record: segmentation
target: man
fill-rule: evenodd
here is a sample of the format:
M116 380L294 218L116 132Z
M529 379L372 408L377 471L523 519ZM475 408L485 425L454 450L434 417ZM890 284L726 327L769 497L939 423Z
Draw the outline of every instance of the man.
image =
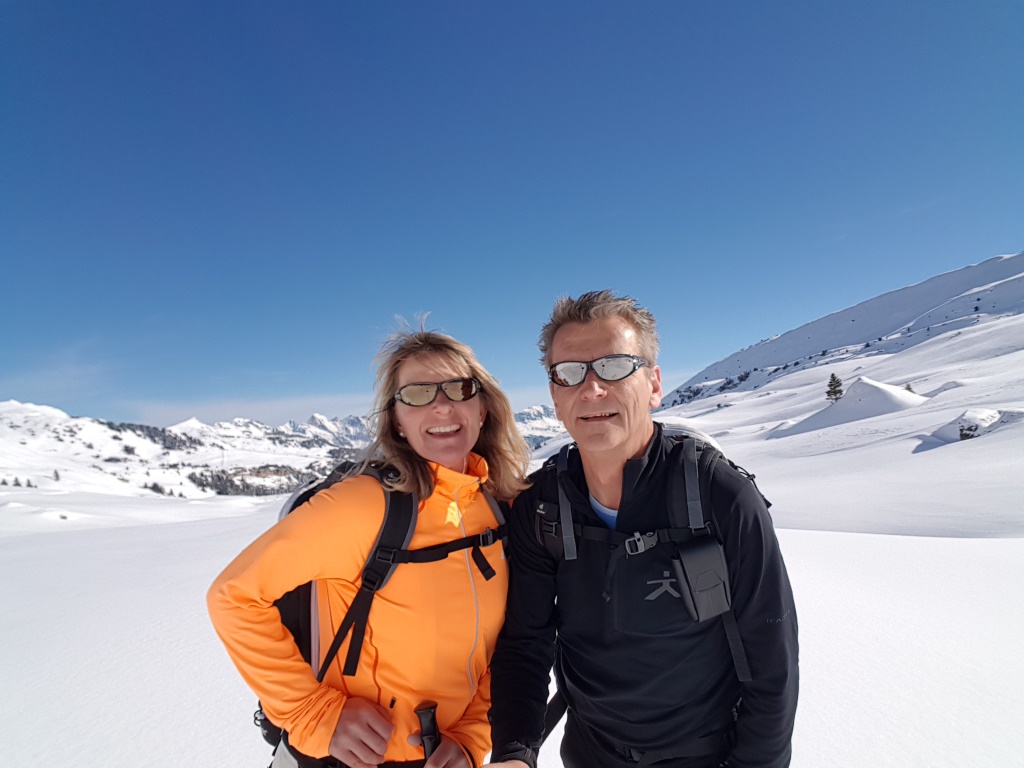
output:
M492 663L492 761L512 768L535 767L543 733L550 668L569 709L560 753L566 768L682 768L784 768L789 765L798 687L797 623L790 584L764 500L749 477L725 461L717 462L709 488L710 509L702 511L716 537L702 539L725 557L732 611L697 622L684 606L682 572L673 561L685 547L672 541L630 546L670 527L669 497L683 467L678 438L667 435L651 415L663 396L654 316L631 299L602 291L559 300L541 334L540 345L557 414L576 443L561 474L554 460L532 475L533 487L517 497L510 522L510 584L506 620ZM560 493L570 512L574 535L554 534L565 546L552 548L551 508L559 508Z

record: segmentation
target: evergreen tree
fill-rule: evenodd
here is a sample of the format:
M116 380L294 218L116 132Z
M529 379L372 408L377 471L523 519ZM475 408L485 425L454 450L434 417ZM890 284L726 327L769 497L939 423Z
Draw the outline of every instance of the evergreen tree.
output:
M8 484L5 477L4 479L0 479L0 486L7 486Z
M905 386L905 390L911 393L915 393L910 383L908 382Z
M826 391L826 399L833 403L837 402L842 397L844 393L842 386L842 380L833 373L830 377Z
M59 482L60 480L60 476L59 472L55 468L53 475L54 480Z
M21 484L19 478L15 477L13 483L13 487L21 487Z

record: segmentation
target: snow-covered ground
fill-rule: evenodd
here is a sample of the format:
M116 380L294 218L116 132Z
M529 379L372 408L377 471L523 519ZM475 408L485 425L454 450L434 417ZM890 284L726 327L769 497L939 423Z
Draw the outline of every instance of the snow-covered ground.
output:
M138 768L170 765L255 767L269 763L269 751L250 719L256 703L228 660L205 616L204 592L214 577L239 549L274 520L279 499L220 498L207 500L137 499L67 494L46 498L35 533L3 531L0 562L0 718L7 726L3 764L15 768L72 763L90 768ZM1024 625L1019 596L1024 588L1024 539L927 537L780 529L779 534L797 599L801 634L802 689L794 745L794 768L1019 766L1024 749L1024 660L1018 648ZM852 507L820 481L803 485L829 500L830 516L848 518ZM70 528L57 516L62 509L89 516ZM546 768L560 765L553 741L541 757ZM14 502L7 493L0 515Z
M1024 600L1024 289L996 259L978 275L977 291L945 278L933 294L917 290L851 314L848 310L739 353L694 378L710 389L656 415L668 422L684 421L714 436L729 456L755 473L769 499L796 596L801 638L801 695L794 741L793 768L953 768L1024 765ZM28 488L0 485L0 717L6 728L1 764L18 768L69 763L90 768L134 768L171 765L253 767L269 763L269 750L250 721L256 702L234 670L206 618L204 596L209 583L234 555L275 520L282 497L171 497L145 492L99 470L75 482L75 462L48 441L34 450L24 422L10 422L14 443L0 441L0 476L44 477L59 466L64 477ZM871 346L838 335L857 319L880 335ZM833 372L843 380L846 393L835 405L825 402L825 385ZM874 315L899 307L898 328L878 341L888 325ZM543 768L559 766L555 736L540 759ZM557 437L534 452L538 462L558 446Z

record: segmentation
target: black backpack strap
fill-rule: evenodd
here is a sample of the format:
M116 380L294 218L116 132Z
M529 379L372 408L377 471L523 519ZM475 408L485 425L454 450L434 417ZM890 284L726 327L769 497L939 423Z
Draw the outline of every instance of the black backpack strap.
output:
M407 548L415 528L418 502L415 494L391 492L384 488L385 506L384 518L380 532L362 572L361 585L338 630L317 675L317 680L321 682L351 628L352 636L343 672L344 676L353 676L356 672L372 601L376 592L387 583L398 563L396 553Z
M449 554L464 549L472 549L474 560L488 580L495 575L485 558L482 567L477 558L483 557L481 549L502 541L507 537L507 525L503 524L495 528L488 528L482 533L468 536L434 545L412 550L408 549L395 549L382 554L387 561L396 565L404 563L425 563L436 562L447 558ZM488 568L491 575L487 576Z
M567 481L568 465L568 456L571 445L565 445L559 452L557 458L557 482L559 498L559 520L561 528L562 544L562 555L564 560L574 560L578 557L574 533L571 506L562 483Z
M561 719L567 710L568 705L565 696L561 691L557 689L547 703L544 719L544 730L542 740L542 745L547 738Z
M684 437L673 452L678 452L682 462L682 471L674 472L669 487L670 511L674 525L678 525L685 505L686 513L686 524L694 533L694 543L679 547L679 558L673 562L682 595L692 617L699 621L720 614L739 682L751 682L751 672L735 616L731 606L731 591L723 548L712 525L713 521L705 518L704 509L712 516L711 484L715 466L722 457L721 452L706 443L702 446L699 459L696 450L696 441L690 437Z
M695 537L712 534L704 515L705 499L709 502L710 482L714 467L721 455L715 448L707 444L702 445L699 458L697 454L697 441L690 437L684 437L676 445L671 452L669 460L675 464L675 470L671 472L668 490L669 516L670 524L673 528L689 528Z
M722 615L723 626L727 637L738 680L744 683L750 682L752 678L748 660L733 610L731 609Z

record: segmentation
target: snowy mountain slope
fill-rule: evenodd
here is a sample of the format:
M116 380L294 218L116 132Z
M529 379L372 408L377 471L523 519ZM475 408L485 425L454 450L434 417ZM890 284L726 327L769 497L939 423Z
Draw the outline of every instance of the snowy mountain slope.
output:
M771 509L778 525L789 527L938 535L1024 535L1024 314L941 333L921 344L885 354L861 353L824 361L814 361L751 390L732 390L712 394L663 411L658 416L681 418L710 433L725 446L727 454L760 475L762 490L777 504ZM833 372L844 381L847 392L835 405L825 400L826 383ZM831 478L827 503L818 494L801 492L819 478Z
M1000 324L1024 312L1024 256L1023 252L1010 256L1002 256L935 277L918 284L890 292L819 319L735 353L698 373L664 398L663 407L668 408L720 391L755 389L793 369L842 361L854 356L862 357L893 354L939 337L954 338L957 331L979 325Z

